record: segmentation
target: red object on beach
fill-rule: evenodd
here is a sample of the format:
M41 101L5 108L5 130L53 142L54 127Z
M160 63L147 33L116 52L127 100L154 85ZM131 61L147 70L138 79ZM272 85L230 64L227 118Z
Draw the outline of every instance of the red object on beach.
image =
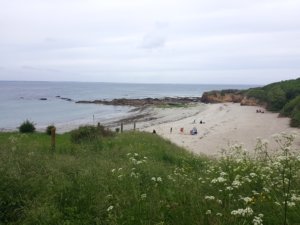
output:
M184 128L180 128L180 132L183 133Z

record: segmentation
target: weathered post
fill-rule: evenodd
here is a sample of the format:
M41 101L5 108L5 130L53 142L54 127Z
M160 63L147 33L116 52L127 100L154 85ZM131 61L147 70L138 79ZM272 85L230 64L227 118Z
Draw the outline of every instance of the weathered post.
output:
M136 122L134 122L134 130L136 130Z
M123 123L121 123L121 134L123 131Z
M56 133L55 135L56 131L56 129L54 126L51 130L51 146L52 150L55 150L56 142Z

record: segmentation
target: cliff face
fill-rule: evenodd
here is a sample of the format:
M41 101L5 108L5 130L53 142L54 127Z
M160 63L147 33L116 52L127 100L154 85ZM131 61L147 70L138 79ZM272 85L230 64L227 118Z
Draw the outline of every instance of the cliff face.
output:
M248 97L243 93L237 90L225 90L221 91L218 91L204 92L201 98L201 101L205 103L224 103L228 102L239 103L242 105L255 106L261 105L259 101L254 98L250 98Z

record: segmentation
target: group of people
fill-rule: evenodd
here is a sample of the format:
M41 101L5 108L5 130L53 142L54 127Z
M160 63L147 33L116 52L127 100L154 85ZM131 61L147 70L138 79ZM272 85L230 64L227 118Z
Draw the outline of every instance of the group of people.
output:
M257 108L256 113L264 113L264 111L260 109L258 109Z

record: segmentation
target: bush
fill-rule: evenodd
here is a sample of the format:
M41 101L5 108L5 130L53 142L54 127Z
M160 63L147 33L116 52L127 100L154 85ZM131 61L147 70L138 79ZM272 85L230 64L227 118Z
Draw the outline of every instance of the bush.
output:
M49 125L46 129L46 133L47 135L51 135L51 131L53 128L57 128L53 125Z
M300 127L300 109L295 109L293 112L291 119L290 124L292 127Z
M35 129L34 123L28 120L25 121L21 124L19 128L19 132L24 133L32 133L36 130Z
M80 143L86 141L93 141L99 139L101 139L101 137L110 136L111 136L114 134L110 131L105 129L105 127L101 126L97 126L97 127L89 125L85 126L82 126L75 130L71 131L71 141L74 143Z

